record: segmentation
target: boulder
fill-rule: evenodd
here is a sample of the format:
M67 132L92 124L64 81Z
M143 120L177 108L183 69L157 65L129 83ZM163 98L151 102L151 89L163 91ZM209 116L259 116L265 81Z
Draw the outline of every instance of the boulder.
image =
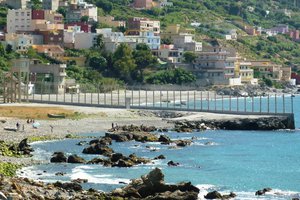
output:
M55 173L55 176L63 176L67 173L63 172L59 172Z
M34 151L32 147L28 144L28 138L23 139L21 142L20 142L18 146L18 150L23 152L23 154L28 155L32 152Z
M259 196L262 195L263 195L267 192L269 192L273 189L269 188L264 188L264 189L256 191L255 195Z
M89 143L86 141L81 141L79 142L75 145L82 146L87 145Z
M110 157L111 162L116 162L120 160L120 159L124 159L125 157L124 158L123 154L119 153L114 153L113 155L112 153L111 159Z
M57 182L53 184L55 187L62 188L66 190L73 191L82 191L82 186L80 184L76 183L71 183L67 182L65 183Z
M190 145L191 145L192 141L193 140L175 140L177 141L173 141L176 145L180 147L184 147Z
M167 166L178 166L180 164L173 161L169 161L167 164L169 165Z
M115 152L109 147L104 145L98 144L93 144L88 147L84 149L82 153L87 154L98 154L106 156L109 156Z
M121 159L116 163L112 164L112 167L130 167L135 166L133 165L135 164L130 161L126 161L122 159Z
M222 199L223 198L221 194L219 192L215 191L211 192L210 192L203 197L206 199Z
M168 144L172 142L170 138L168 136L164 135L160 135L159 139L158 140L158 141L163 143Z
M189 183L182 183L175 185L168 185L164 183L164 175L160 169L156 168L147 175L142 176L140 179L135 179L128 185L121 188L115 190L111 192L111 196L124 198L131 199L147 199L152 200L156 199L179 200L196 200L198 196L199 190L198 188L194 186Z
M51 163L58 163L67 162L67 159L63 152L55 152L53 155L53 156L50 160Z
M153 159L156 160L166 159L167 158L163 155L160 155L156 157Z
M72 155L68 157L67 162L70 163L86 163L85 159L82 158L76 155Z
M87 183L88 181L88 179L82 179L78 178L71 181L71 182L80 184L83 183Z

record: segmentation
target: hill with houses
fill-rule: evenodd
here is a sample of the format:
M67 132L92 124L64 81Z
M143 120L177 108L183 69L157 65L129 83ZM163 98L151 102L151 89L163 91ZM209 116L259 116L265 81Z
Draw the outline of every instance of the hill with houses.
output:
M127 84L195 84L200 86L219 85L266 84L270 86L283 87L287 84L299 84L300 46L299 30L300 26L300 0L250 0L244 1L222 0L86 0L2 0L0 10L1 45L0 50L0 67L3 72L9 71L14 63L19 63L20 59L28 64L28 73L36 75L29 78L32 83L42 81L58 82L55 91L61 91L57 88L74 87L77 83L82 84L122 85ZM44 66L47 70L37 70ZM19 62L10 62L17 58Z

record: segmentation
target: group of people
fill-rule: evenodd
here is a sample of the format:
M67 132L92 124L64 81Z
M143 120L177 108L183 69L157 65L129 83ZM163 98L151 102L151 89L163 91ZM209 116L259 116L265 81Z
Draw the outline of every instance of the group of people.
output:
M35 120L33 119L27 119L27 124L35 123Z
M119 127L117 123L116 124L112 123L112 130L114 131L118 131Z

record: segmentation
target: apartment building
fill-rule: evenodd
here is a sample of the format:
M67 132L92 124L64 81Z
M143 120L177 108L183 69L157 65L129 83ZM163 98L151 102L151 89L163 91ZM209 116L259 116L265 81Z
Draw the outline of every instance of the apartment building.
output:
M283 75L282 66L271 62L267 60L262 60L264 61L251 61L252 65L252 70L253 68L256 77L254 78L264 78L262 77L268 78L272 80L282 80Z
M74 48L77 49L88 49L94 46L95 46L96 42L97 35L99 34L95 33L92 33L78 32L80 33L75 33L75 39Z
M140 32L139 35L126 35L125 37L126 39L131 41L137 43L137 44L142 43L146 44L151 50L159 49L161 43L159 35L155 35L155 33L151 31L143 31L145 32Z
M24 52L26 52L32 45L37 44L43 44L43 37L40 35L35 35L31 34L29 35L23 34L9 33L5 35L5 43L11 45L13 50L14 50L21 53Z
M64 55L64 49L62 48L58 45L32 45L32 48L36 50L38 53L42 53L47 55L48 56L53 58L58 59L62 58Z
M134 18L130 18L128 21L128 31L125 33L128 35L139 35L140 32L154 32L155 35L159 35L160 33L160 21L158 20L152 20L147 18L143 18L135 17Z
M32 25L32 13L31 9L19 9L17 10L8 10L7 19L7 32L10 33L24 32L28 32L33 30Z
M162 60L171 63L181 63L183 59L183 57L184 49L176 48L175 49L174 45L161 45L159 49L155 50L152 50L153 54Z

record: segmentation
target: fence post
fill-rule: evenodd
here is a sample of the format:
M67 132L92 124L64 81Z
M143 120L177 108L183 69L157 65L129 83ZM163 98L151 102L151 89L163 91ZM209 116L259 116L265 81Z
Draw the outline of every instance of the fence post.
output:
M247 103L246 96L244 96L244 112L247 112Z
M173 105L174 103L173 107L175 111L175 104L176 106L175 100L176 102L175 94L175 90L173 90Z
M294 113L294 98L291 94L291 113Z
M153 93L153 109L155 106L155 92L156 90L154 88Z
M43 83L41 83L41 102L43 99Z
M113 106L113 87L111 87L111 106Z
M78 93L78 103L80 103L81 92L81 88Z
M222 113L224 110L224 97L222 93L222 98L221 96L222 100L221 104L223 105L221 105L222 107Z
M98 83L97 88L97 103L99 106L100 102L100 88Z
M254 97L252 95L252 114L254 111Z
M262 111L262 96L260 94L260 114Z
M167 108L169 108L169 90L167 88Z
M84 91L84 104L86 104L86 91Z
M217 101L216 92L214 93L215 101L215 112L217 109Z
M208 112L210 109L210 99L209 90L208 92L208 97L207 95L208 103Z
M160 107L162 107L162 91L161 90L162 88L160 86Z
M196 89L194 92L194 112L196 109Z
M203 101L202 103L203 99L202 90L200 94L201 104L201 112L203 108Z
M283 113L285 113L285 95L283 93Z
M73 92L71 92L71 103L73 103Z
M91 89L91 104L93 104L93 94Z
M267 110L268 108L268 113L270 113L270 95L268 93L268 103L267 103L268 105Z
M239 97L237 95L237 112L239 112Z
M145 92L146 98L146 107L148 107L148 92L147 87Z
M187 98L187 109L189 109L189 91L188 89Z
M180 110L182 107L182 86L180 89Z
M231 111L231 103L232 105L231 98L231 94L230 92L229 101L229 111Z
M48 91L48 100L49 102L51 98L50 97L50 86L49 84Z
M277 114L277 94L275 94L275 114Z
M141 90L141 86L139 89L139 95L138 93L139 97L139 101L138 99L139 103L139 108L141 103L141 98L140 94Z
M133 95L134 97L133 92L133 86L131 89L131 106L133 106L133 99L134 101Z

